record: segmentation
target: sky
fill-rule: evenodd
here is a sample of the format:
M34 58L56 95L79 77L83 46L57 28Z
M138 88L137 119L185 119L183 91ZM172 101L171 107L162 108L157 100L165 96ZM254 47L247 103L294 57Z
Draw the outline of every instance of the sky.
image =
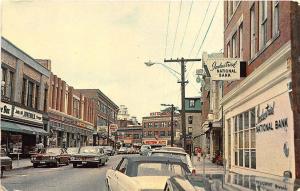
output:
M180 108L180 85L177 78L165 66L158 64L148 67L143 63L150 60L156 63L163 63L164 58L200 58L204 51L209 53L223 51L223 1L212 1L113 1L79 0L75 1L25 0L2 0L1 34L18 47L34 58L50 59L52 64L52 72L60 77L75 88L99 89L118 105L126 105L130 115L137 116L140 122L143 116L148 116L150 112L155 112L164 109L159 104L174 104ZM189 82L186 86L186 97L200 97L200 85L196 83L196 70L202 67L202 62L188 62L186 66L186 77ZM169 67L180 73L180 63L164 63ZM208 13L204 21L206 9ZM200 29L200 36L196 38Z

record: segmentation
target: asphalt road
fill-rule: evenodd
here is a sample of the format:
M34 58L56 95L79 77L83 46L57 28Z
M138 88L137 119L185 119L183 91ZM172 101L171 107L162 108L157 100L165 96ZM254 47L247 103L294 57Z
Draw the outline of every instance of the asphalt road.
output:
M111 157L106 165L98 168L86 167L73 168L72 165L66 166L62 166L58 168L50 168L46 167L32 168L20 170L13 170L5 173L4 177L1 180L1 184L9 191L106 191L105 179L106 171L116 165L121 159L122 155L116 155Z

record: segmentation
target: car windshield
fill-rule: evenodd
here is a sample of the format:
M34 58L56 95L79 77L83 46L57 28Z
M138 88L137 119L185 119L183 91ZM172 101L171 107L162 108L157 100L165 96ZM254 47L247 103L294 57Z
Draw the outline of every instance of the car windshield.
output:
M68 148L67 151L68 154L74 154L78 153L79 148Z
M182 161L183 162L187 164L188 164L186 155L184 154L175 153L159 152L152 152L151 156L157 156L168 157L172 157L181 159Z
M182 166L178 164L166 163L139 163L137 169L137 175L135 176L170 176L179 175L183 176L186 175L186 171L182 168Z
M60 154L61 152L61 148L50 148L46 149L46 152L44 153L51 154Z
M100 149L93 147L82 147L80 150L80 152L81 154L86 153L98 153L98 150Z
M144 150L151 149L151 147L147 145L148 146L144 145L141 147L141 150Z

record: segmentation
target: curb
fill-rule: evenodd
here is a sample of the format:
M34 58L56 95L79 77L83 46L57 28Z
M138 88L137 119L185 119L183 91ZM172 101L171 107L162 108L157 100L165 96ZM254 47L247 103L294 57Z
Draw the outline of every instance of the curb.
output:
M14 170L20 170L32 168L34 166L30 165L32 166L28 166L22 167L12 168L12 172Z

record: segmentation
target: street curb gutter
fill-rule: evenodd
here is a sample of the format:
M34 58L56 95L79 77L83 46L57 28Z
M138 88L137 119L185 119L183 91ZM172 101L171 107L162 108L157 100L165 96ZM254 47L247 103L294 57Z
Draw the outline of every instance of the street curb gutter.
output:
M34 166L24 166L26 167L13 168L11 171L17 170L21 170L31 168Z

